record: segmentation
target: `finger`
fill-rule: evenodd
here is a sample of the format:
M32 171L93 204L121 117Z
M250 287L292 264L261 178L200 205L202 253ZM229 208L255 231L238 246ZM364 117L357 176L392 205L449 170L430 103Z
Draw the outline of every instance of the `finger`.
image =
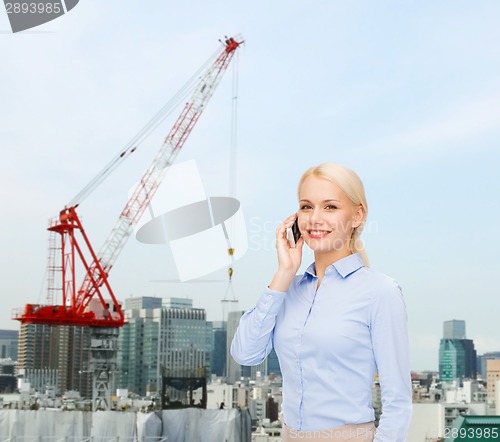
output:
M279 230L283 231L291 227L294 223L297 216L297 215L295 212L294 214L285 219L280 225L277 229L277 233Z
M296 244L296 248L298 247L302 248L302 247L304 244L304 239L302 236L297 240Z
M293 214L286 218L284 222L286 224L290 224L290 225L294 223L297 217L297 213L293 213Z
M277 234L284 234L282 233L286 231L286 229L292 226L294 221L293 219L288 218L280 224L277 228L276 230Z

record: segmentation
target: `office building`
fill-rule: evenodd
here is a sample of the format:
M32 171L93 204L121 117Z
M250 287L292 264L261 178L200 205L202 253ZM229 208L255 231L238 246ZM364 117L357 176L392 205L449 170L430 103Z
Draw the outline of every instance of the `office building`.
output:
M190 370L195 371L204 366L207 373L211 373L211 356L213 344L212 324L206 321L206 314L205 309L193 308L191 299L175 298L166 298L162 305L162 309L154 309L155 319L159 324L159 364L167 369L170 375L176 376Z
M127 323L121 328L119 337L118 376L117 375L119 388L125 388L136 394L146 395L146 391L156 391L158 380L158 334L159 327L158 322L153 320L153 309L148 309L139 308L124 311Z
M118 385L140 395L157 394L161 389L161 374L181 377L191 373L198 373L202 370L209 374L211 370L211 359L213 344L212 324L206 321L206 314L204 309L193 308L192 299L176 298L141 298L127 300L125 312L128 323L122 329L119 342L120 348L119 380ZM170 398L174 398L175 394L171 393ZM128 306L135 307L128 310Z
M477 374L477 356L473 341L465 338L465 321L452 320L444 322L443 333L443 338L440 342L439 353L439 368L440 380L447 382L466 378L475 379Z
M15 330L0 330L0 359L12 359L13 361L17 361L18 357L19 331Z
M445 382L467 378L476 379L476 363L477 357L473 341L465 339L441 339L439 353L439 366L440 380Z
M214 346L213 344L212 356L211 373L217 376L221 377L225 376L225 372L227 355L227 323L224 321L212 321L213 338Z

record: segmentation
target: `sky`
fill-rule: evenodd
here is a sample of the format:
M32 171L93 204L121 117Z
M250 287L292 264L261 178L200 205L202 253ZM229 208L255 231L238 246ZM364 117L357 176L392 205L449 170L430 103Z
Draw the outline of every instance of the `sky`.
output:
M221 299L235 297L234 309L251 309L277 268L274 238L276 225L297 209L296 185L306 168L327 161L342 163L356 171L365 184L370 215L364 238L372 267L395 278L402 287L408 312L412 370L436 370L443 320L465 319L468 337L474 340L478 354L500 350L498 249L500 134L500 27L500 4L497 0L466 1L326 0L248 3L223 1L150 2L81 0L75 8L60 18L30 30L12 34L6 14L0 10L0 141L0 264L2 307L0 329L18 329L11 317L12 309L45 301L44 281L47 250L47 224L99 171L137 133L216 49L222 36L241 35L245 41L234 60L238 76L237 123L231 123L233 66L229 70L175 162L195 160L208 196L235 196L240 202L248 233L248 251L235 263L231 286L224 268L194 282L174 283L178 277L169 247L143 244L131 237L112 270L109 279L120 301L132 296L191 297L195 307L205 308L209 320L221 320L227 312ZM149 164L174 121L176 114L153 133L134 155L79 206L79 213L95 248L100 248L126 202L128 190ZM231 130L237 129L235 156L231 163ZM313 260L311 252L305 252L302 270Z

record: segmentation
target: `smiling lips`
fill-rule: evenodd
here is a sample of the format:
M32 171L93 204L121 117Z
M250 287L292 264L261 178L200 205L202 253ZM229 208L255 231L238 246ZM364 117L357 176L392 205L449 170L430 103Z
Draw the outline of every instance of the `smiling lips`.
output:
M331 231L319 230L307 230L308 233L311 238L316 238L316 239L325 237L326 236L330 233L331 233Z

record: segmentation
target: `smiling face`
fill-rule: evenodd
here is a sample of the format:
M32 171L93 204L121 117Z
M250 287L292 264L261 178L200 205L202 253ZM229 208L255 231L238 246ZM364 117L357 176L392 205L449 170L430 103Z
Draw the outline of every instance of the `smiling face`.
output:
M347 194L337 185L326 179L311 174L303 182L299 190L299 201L298 222L299 228L306 243L314 252L316 257L320 254L333 262L352 253L349 244L354 229L360 225L364 214L363 206L354 204Z

